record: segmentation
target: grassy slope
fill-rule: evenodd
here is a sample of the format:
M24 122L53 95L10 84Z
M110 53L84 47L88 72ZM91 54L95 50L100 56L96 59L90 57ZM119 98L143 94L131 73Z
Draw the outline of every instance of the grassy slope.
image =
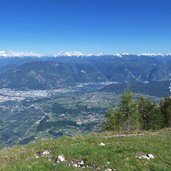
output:
M0 152L0 170L15 171L23 171L32 170L36 171L40 170L42 171L55 170L60 171L67 170L65 171L84 170L90 170L94 171L98 166L100 170L104 170L107 168L115 169L121 171L149 171L155 170L158 171L171 171L171 129L165 129L158 132L153 132L151 133L147 132L142 136L131 136L119 138L117 137L112 137L110 133L95 134L89 135L70 138L64 137L56 140L42 141L37 143L24 146L17 146L12 148L6 149L2 149ZM71 167L67 164L73 160L77 160L83 158L87 158L87 164L92 167L88 169L83 169ZM140 159L134 158L138 152L151 153L154 155L155 159L148 160L146 159ZM39 158L38 159L34 156L36 151L50 149L51 153L45 157ZM62 164L56 164L54 161L56 156L60 155L63 154L67 161ZM105 147L97 145L101 142L106 143ZM107 162L111 163L106 166Z

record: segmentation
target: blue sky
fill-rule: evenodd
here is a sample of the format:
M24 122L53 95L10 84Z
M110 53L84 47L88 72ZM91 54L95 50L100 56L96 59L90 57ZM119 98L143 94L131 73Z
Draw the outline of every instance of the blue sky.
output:
M106 54L127 52L132 53L154 52L171 53L171 0L0 0L0 50L29 51L44 53L53 53L61 51L80 51L84 53L97 53L101 52Z

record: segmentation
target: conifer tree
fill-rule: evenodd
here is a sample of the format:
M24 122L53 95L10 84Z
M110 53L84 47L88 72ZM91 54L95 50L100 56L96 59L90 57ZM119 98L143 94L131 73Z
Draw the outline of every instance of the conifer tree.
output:
M164 122L166 127L171 127L171 97L169 97L171 96L167 97L163 100L161 100L160 105L160 109L161 111L164 115Z
M103 125L103 127L107 130L127 130L129 131L134 130L138 130L140 127L139 116L137 103L133 101L133 95L131 91L125 91L121 97L121 101L119 106L113 109L107 111L105 118L106 119Z
M154 129L159 129L163 127L164 127L164 118L163 114L160 110L159 106L157 105L149 99L148 98L140 97L139 96L138 103L140 117L141 129L145 130Z
M133 93L129 90L125 92L124 92L122 96L121 97L121 102L119 108L119 110L122 114L122 122L123 122L122 124L123 130L138 130L140 127L139 116L138 107L137 103L133 101Z

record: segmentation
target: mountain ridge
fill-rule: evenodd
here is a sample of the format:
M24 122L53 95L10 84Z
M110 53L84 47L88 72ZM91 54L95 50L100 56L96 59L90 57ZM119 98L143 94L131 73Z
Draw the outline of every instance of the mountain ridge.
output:
M128 55L124 57L106 56L95 57L97 56L81 57L68 56L54 58L50 57L36 58L35 57L31 58L10 58L0 59L0 88L32 89L49 89L56 88L60 86L65 86L74 84L79 83L84 83L115 82L140 82L163 81L170 81L171 65L171 56L162 57L164 56L157 56L153 57L149 56L138 56Z
M171 56L171 53L151 53L153 52L147 53L115 53L106 54L104 53L84 53L77 51L64 51L56 53L44 54L46 53L37 53L30 51L32 52L20 51L14 51L10 50L6 51L5 50L1 50L0 53L0 58L5 57L36 57L40 58L38 57L88 57L93 56L97 57L102 56L112 56L117 57L132 56L130 55L137 56L149 56L153 57L160 56L164 57Z

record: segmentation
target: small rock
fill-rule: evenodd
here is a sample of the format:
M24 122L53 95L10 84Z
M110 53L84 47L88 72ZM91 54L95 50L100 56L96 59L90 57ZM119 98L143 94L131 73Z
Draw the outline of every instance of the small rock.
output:
M55 161L57 163L64 162L65 161L65 157L63 155L59 155Z
M82 168L84 165L84 161L82 160L78 162L78 166L79 164Z
M43 157L45 155L51 154L50 153L50 151L46 150L42 152Z
M140 153L136 155L136 158L141 159L146 159L151 160L149 159L154 159L154 156L151 154Z
M73 165L73 167L83 167L81 168L85 167L85 161L83 160L75 160L77 161L72 161Z
M40 158L42 155L42 151L37 151L35 154L36 158Z
M74 167L78 167L78 165L74 163L73 166Z
M45 156L51 153L50 152L49 150L44 150L46 151L37 151L35 154L36 158L44 157Z
M98 145L100 146L104 146L106 145L102 142Z
M150 159L154 159L154 156L151 154L147 154L147 155Z
M106 169L104 170L106 171L112 171L112 169L108 168Z
M150 158L146 155L142 156L143 159L147 159L150 160Z

